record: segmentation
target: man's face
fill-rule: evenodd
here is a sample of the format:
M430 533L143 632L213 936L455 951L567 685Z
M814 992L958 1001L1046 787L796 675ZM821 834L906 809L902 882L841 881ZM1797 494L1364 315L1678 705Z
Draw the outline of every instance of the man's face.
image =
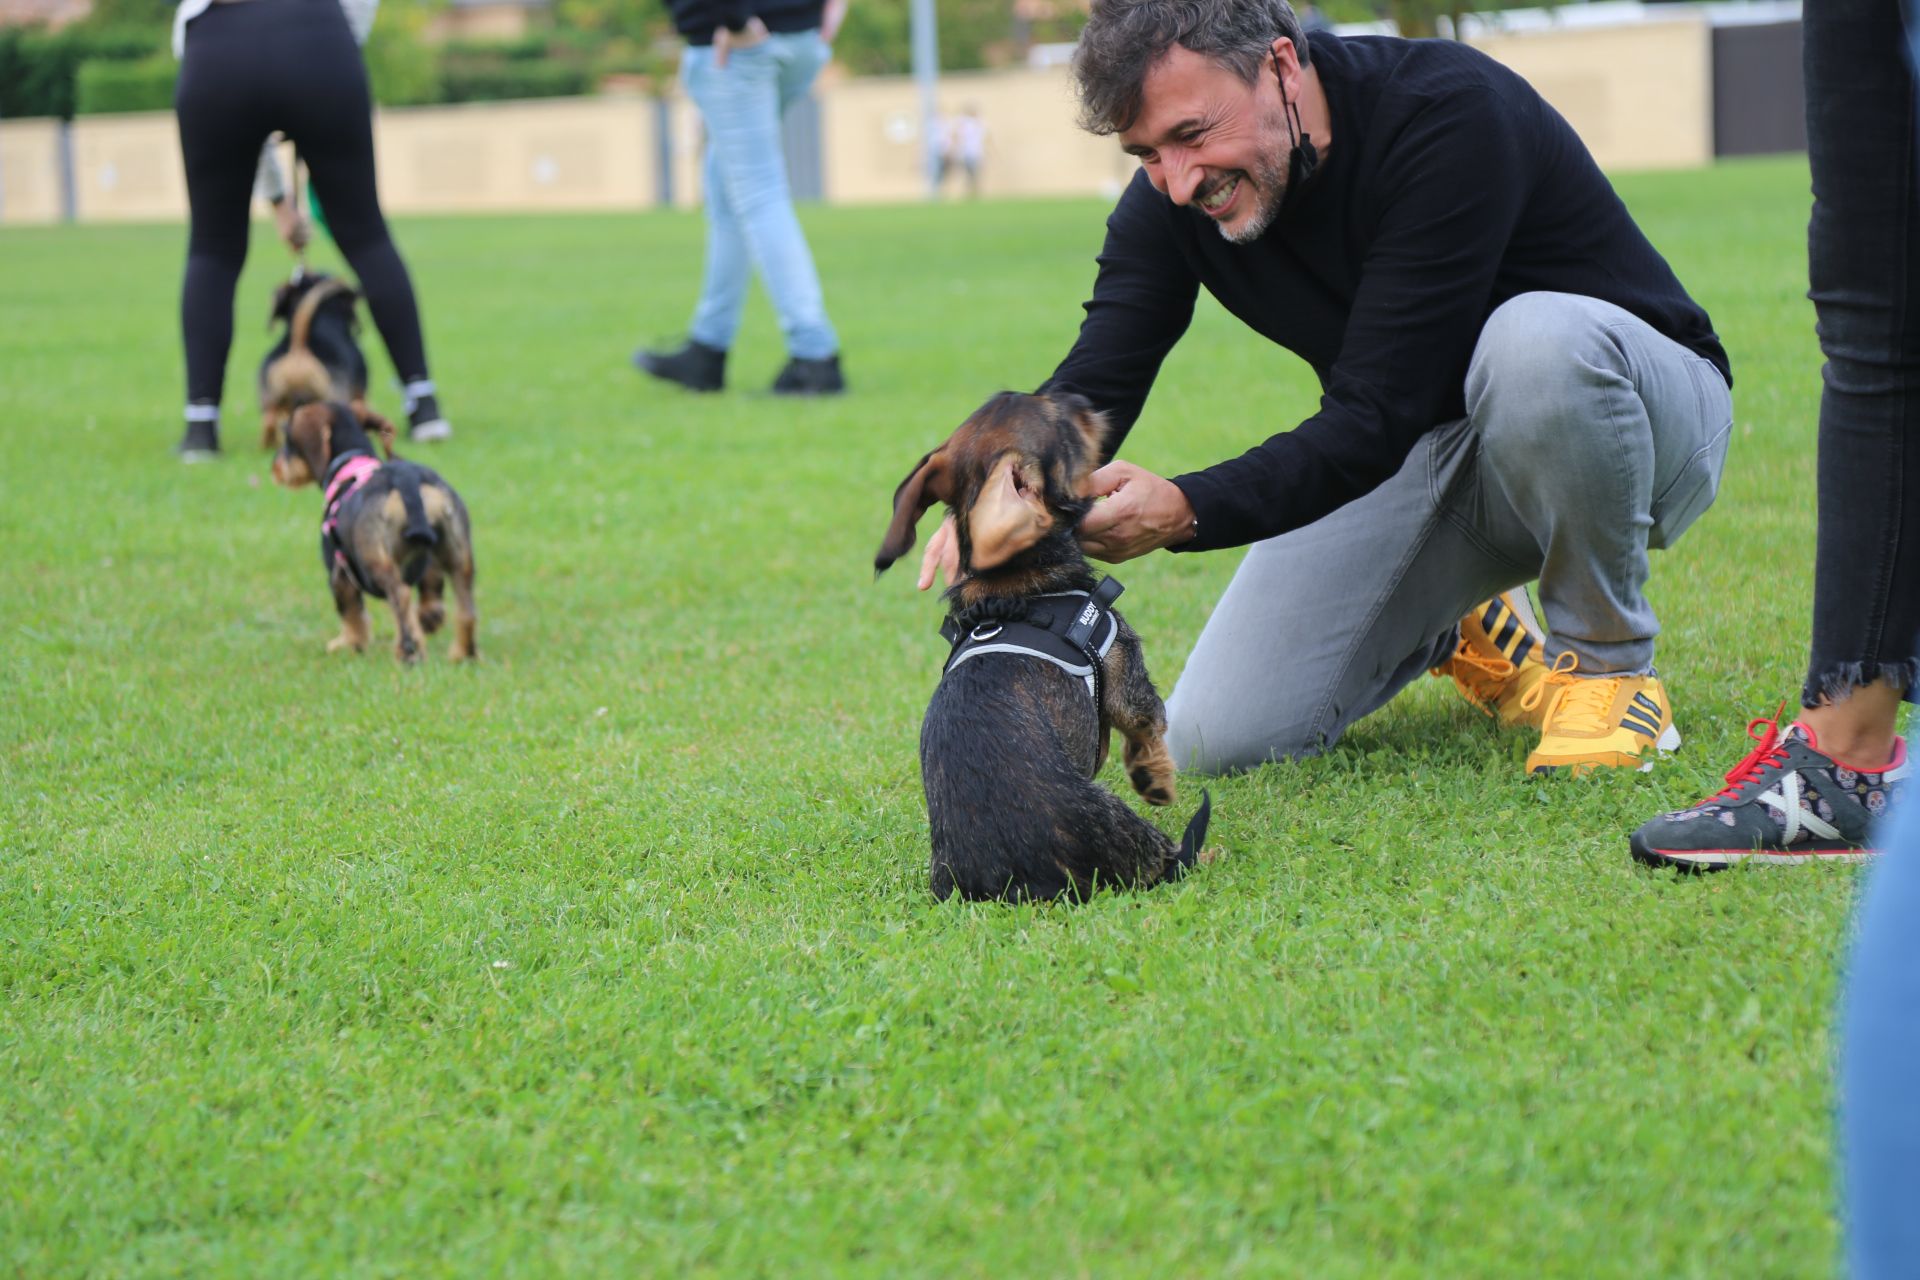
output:
M1179 205L1192 205L1213 219L1222 236L1233 243L1247 243L1262 235L1278 211L1286 189L1290 146L1280 95L1273 75L1263 74L1250 86L1230 70L1177 44L1146 73L1138 119L1118 136L1125 150L1140 159L1155 187Z

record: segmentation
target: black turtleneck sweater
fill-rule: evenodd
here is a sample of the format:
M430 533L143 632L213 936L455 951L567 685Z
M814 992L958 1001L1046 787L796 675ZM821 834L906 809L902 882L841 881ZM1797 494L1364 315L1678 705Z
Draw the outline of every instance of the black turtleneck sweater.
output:
M1709 322L1638 228L1572 128L1520 77L1469 46L1451 42L1314 33L1309 46L1331 112L1331 145L1316 174L1288 197L1266 234L1247 246L1227 243L1204 212L1174 205L1139 172L1112 212L1079 339L1045 387L1082 393L1112 417L1114 452L1139 415L1159 367L1188 326L1200 284L1249 326L1312 364L1324 389L1318 413L1234 458L1174 479L1195 509L1198 535L1174 551L1236 547L1309 524L1393 476L1426 430L1464 415L1464 379L1478 335L1495 307L1522 293L1553 290L1610 301L1714 363L1731 384L1728 359Z
M751 17L759 16L771 32L793 33L817 29L821 24L824 0L665 0L677 31L690 44L703 46L711 44L715 30L722 27L738 32Z

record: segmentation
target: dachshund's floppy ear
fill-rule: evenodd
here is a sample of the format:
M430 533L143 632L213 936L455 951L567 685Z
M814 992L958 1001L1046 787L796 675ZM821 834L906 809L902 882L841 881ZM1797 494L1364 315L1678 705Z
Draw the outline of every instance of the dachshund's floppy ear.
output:
M270 333L276 322L287 319L291 315L292 297L296 287L290 283L284 283L276 287L266 327Z
M1107 459L1110 424L1106 415L1097 410L1089 400L1075 393L1056 393L1050 397L1072 425L1085 448L1082 479L1103 464Z
M897 488L894 500L894 514L874 560L876 574L883 572L910 549L915 543L917 522L935 502L948 502L951 498L951 470L947 449L943 446L924 456Z
M285 426L285 438L280 453L276 455L272 469L275 482L290 488L309 483L319 484L325 477L332 453L332 420L330 407L323 403L309 403L296 409Z
M1018 455L1007 454L996 463L985 485L965 515L970 552L965 567L972 572L994 569L1039 542L1053 527L1053 515L1042 493L1029 483Z

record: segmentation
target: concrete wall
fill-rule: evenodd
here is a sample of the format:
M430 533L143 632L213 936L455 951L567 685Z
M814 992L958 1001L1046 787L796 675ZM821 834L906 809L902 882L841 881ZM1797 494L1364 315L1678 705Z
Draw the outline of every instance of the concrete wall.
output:
M187 204L183 165L179 156L177 127L171 111L110 116L82 116L71 127L76 218L83 221L183 220Z
M659 162L655 102L632 96L388 109L376 115L375 140L382 204L390 213L643 208L659 202Z
M951 74L942 77L939 107L943 114L955 114L968 105L976 107L988 133L981 173L982 196L1116 194L1136 167L1113 139L1088 136L1073 125L1076 110L1067 69L1058 68ZM912 200L925 194L929 147L920 127L918 91L909 77L847 79L822 95L826 198L843 203Z
M1631 25L1536 31L1473 37L1470 42L1520 74L1573 125L1602 168L1628 170L1682 168L1709 164L1714 156L1711 27L1699 13L1681 13L1670 19Z
M677 91L665 101L624 96L381 110L375 120L382 200L390 213L627 209L699 203L702 136L698 113ZM1714 155L1712 28L1696 11L1628 26L1476 34L1472 42L1521 73L1568 118L1606 169L1645 169L1706 165ZM988 130L981 191L986 196L1113 195L1135 169L1114 140L1078 132L1067 70L1056 67L947 75L941 85L940 110L977 109ZM826 200L845 203L915 200L925 192L928 147L920 127L917 91L909 78L827 78L819 85L821 186ZM71 126L75 209L81 220L182 219L187 201L171 113L82 117ZM0 222L48 221L61 217L57 125L28 121L0 123Z
M63 217L59 123L51 120L0 121L0 224L39 224L57 222Z

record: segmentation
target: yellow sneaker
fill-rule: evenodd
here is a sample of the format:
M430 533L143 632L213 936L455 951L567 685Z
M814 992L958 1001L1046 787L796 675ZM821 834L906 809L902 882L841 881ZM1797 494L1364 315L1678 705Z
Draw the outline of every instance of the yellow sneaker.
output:
M1516 588L1482 604L1459 622L1460 642L1449 659L1430 670L1433 676L1451 676L1465 699L1503 723L1539 726L1545 715L1543 706L1522 707L1529 694L1544 684L1549 671L1540 656L1542 639L1523 588Z
M1659 679L1651 674L1589 677L1577 676L1578 659L1572 652L1563 652L1540 685L1527 696L1537 706L1544 706L1541 740L1524 765L1529 773L1552 773L1563 769L1577 775L1602 767L1653 767L1648 748L1663 754L1677 749L1681 738L1673 723L1671 704Z

